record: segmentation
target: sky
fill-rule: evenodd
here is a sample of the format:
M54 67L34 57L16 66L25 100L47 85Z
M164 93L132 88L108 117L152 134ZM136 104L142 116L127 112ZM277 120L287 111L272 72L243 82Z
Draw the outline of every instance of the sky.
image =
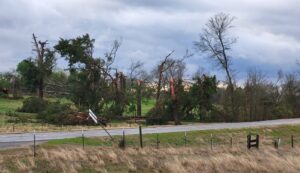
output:
M187 72L187 79L199 69L203 69L211 74L216 74L220 79L224 78L224 74L206 55L196 51L193 42L199 40L199 34L209 18L218 13L222 12L237 17L233 23L234 27L230 31L230 35L237 38L237 42L229 53L232 58L232 68L235 72L236 80L244 81L248 70L254 68L260 70L270 78L276 78L277 72L280 69L287 73L294 72L300 69L296 64L300 51L300 0L167 0L0 0L0 72L10 71L16 68L17 64L23 59L34 56L32 41L32 32L40 39L49 41L49 46L55 45L60 38L73 38L88 33L91 37L96 39L95 46L95 57L101 57L110 48L114 40L122 40L122 44L118 52L116 62L114 66L126 71L132 61L140 61L144 62L146 70L150 70L171 51L176 50L171 58L179 58L183 57L187 48L195 55L186 60ZM57 68L63 68L67 65L63 59L58 57Z

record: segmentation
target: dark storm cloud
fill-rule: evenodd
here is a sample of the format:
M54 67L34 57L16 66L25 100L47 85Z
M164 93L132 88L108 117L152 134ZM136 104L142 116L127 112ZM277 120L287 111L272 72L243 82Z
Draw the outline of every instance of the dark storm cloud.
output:
M0 71L6 71L12 69L21 59L32 56L31 33L35 33L42 39L49 40L52 46L58 41L59 37L70 38L87 33L97 40L96 45L96 56L102 56L109 47L114 39L122 39L122 45L118 55L117 66L125 70L132 60L140 60L145 62L149 70L172 49L176 50L174 57L181 57L187 48L194 50L192 42L196 40L201 29L209 17L219 12L229 13L237 17L232 31L233 35L238 37L238 42L231 53L234 61L234 69L243 74L248 68L257 67L265 67L270 75L275 74L278 67L286 70L295 69L295 62L300 51L300 40L299 4L296 0L267 0L263 1L257 0L229 0L225 1L221 0L210 1L206 0L151 0L147 1L133 0L112 1L88 0L0 0ZM192 73L200 67L211 69L211 65L198 54L187 61L188 72ZM59 66L64 66L60 62ZM244 75L239 75L241 79Z

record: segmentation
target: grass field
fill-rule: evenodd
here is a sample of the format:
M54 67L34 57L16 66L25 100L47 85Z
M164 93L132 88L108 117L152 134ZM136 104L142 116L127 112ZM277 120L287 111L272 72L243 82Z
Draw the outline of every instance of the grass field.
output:
M43 131L59 131L89 129L94 129L99 127L91 126L59 126L48 124L40 123L36 118L36 114L33 114L16 112L18 108L22 106L23 99L10 99L0 98L0 133L18 133L22 132ZM121 127L119 128L134 127L138 125L134 123L129 124L123 121L117 121L113 120L110 124L109 128L112 128ZM144 101L142 105L142 115L146 115L147 112L153 107L155 103L155 99L151 99L148 101ZM59 101L62 103L71 103L71 101L65 98L47 98L50 102ZM16 117L22 121L15 121ZM10 114L11 116L7 116Z
M104 172L121 173L125 172L148 173L156 172L159 173L185 173L189 172L193 173L197 172L212 173L220 172L223 173L241 172L264 173L288 172L295 173L300 171L300 141L295 141L295 147L291 149L290 145L283 144L277 149L274 148L270 140L279 137L289 136L292 134L299 138L300 136L300 126L280 126L269 128L265 127L246 129L224 130L194 131L187 134L191 141L196 141L212 134L218 137L233 135L234 139L238 137L246 138L246 134L251 132L260 134L262 143L259 149L247 150L245 140L241 143L235 142L232 147L215 139L213 148L211 149L208 141L204 144L190 143L186 146L182 143L176 143L179 145L173 145L175 141L182 140L184 133L172 133L160 134L161 145L159 149L154 146L149 145L149 142L157 136L155 135L144 135L145 147L142 149L134 145L130 145L124 149L120 149L104 138L89 138L85 139L86 145L82 148L80 138L61 140L55 140L37 147L37 151L35 159L33 156L32 148L22 148L16 149L0 150L0 172L47 172L51 173L58 172L78 172L89 173ZM129 144L135 141L136 134L132 136L126 136L126 140Z
M0 96L0 114L4 114L8 112L12 112L15 111L22 106L22 101L24 100L20 99L16 100L12 99L8 99L2 98Z

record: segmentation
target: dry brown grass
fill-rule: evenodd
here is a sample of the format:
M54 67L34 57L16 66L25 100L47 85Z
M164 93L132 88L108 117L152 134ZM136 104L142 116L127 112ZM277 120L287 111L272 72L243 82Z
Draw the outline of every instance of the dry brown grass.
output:
M73 172L136 172L140 173L145 172L164 172L179 173L192 172L190 173L203 172L211 173L218 172L234 172L238 173L245 172L273 173L278 172L300 172L300 148L282 148L278 150L268 147L257 150L248 150L244 147L224 148L219 147L212 150L208 148L187 147L175 148L160 148L162 149L146 148L142 149L136 148L128 148L124 150L108 147L89 147L84 150L82 148L73 146L66 146L62 147L54 147L38 148L37 158L33 158L31 149L18 149L1 151L0 160L0 172L64 172L68 173Z

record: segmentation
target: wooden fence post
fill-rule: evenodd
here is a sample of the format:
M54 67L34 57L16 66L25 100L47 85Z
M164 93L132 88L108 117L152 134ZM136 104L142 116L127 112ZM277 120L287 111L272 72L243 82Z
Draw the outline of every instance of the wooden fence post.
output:
M185 148L187 144L187 132L185 132L184 140Z
M34 149L33 154L33 156L36 157L36 137L34 132L34 136L32 137L34 137L34 141L32 142L34 142L33 147L33 151Z
M140 143L140 147L143 148L143 144L142 133L142 128L143 127L139 126L139 135Z
M159 138L159 134L157 134L156 142L157 146L157 149L159 149L159 145L160 143Z
M125 136L125 130L123 130L123 144L125 146L123 146L125 150L126 145Z
M233 145L233 137L231 135L230 140L230 146L232 149Z
M256 145L257 149L259 149L259 145L260 141L258 133L256 136Z
M294 148L294 137L295 136L291 135L291 147Z
M211 134L210 143L211 147L211 151L213 148L213 135Z
M249 135L251 134L247 135L247 148L250 149L251 147L251 141L250 143L251 139L251 135Z
M83 130L82 131L82 146L83 150L85 146L85 140Z

